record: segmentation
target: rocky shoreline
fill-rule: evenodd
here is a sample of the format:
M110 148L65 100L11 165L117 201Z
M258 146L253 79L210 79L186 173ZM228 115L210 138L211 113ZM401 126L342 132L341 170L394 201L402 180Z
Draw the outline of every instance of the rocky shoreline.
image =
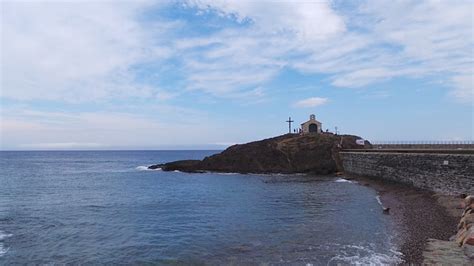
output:
M338 153L342 149L356 149L371 148L370 143L366 141L364 145L358 145L355 141L362 138L351 135L337 135L330 133L322 133L320 134L286 134L281 136L243 144L233 145L222 152L205 158L202 160L186 160L171 162L149 166L149 169L160 169L164 171L201 172L209 171L216 172L251 173L261 174L276 173L290 174L293 173L332 174L343 170L342 163Z
M424 251L427 245L428 240L434 238L448 241L451 236L455 234L456 224L458 219L450 214L446 208L438 202L437 195L433 192L426 190L418 189L408 185L363 177L357 176L344 176L362 185L373 188L377 192L384 207L390 208L389 215L395 226L394 243L402 254L403 264L408 264L421 265L424 260Z
M457 196L436 193L428 190L418 189L408 185L382 180L378 180L357 176L351 176L350 179L355 180L362 185L369 186L377 191L384 206L390 208L390 216L396 224L398 232L395 236L395 241L403 255L404 263L419 265L474 265L474 224L474 196L469 196L462 200Z
M444 265L448 264L453 265L474 265L474 195L462 195L463 199L460 203L460 199L447 199L445 195L440 197L440 203L452 211L452 215L455 215L460 220L457 227L457 233L454 235L447 241L436 239L429 239L424 254L424 264L429 264ZM455 201L457 206L453 208L454 203Z

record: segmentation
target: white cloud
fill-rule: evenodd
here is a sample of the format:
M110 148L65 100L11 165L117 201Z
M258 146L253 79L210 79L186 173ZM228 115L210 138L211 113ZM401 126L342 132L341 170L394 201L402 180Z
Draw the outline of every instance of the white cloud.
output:
M329 1L254 1L246 0L240 1L218 0L190 0L188 3L201 9L201 10L214 11L224 16L235 18L240 22L250 21L259 30L269 33L291 32L296 34L300 38L306 40L311 40L324 39L328 36L343 32L345 29L344 21L331 9Z
M335 1L257 1L191 0L185 2L189 12L212 13L241 24L224 28L214 24L215 30L190 37L185 34L177 35L173 30L182 26L185 21L159 19L149 22L139 19L144 10L156 7L157 3L141 2L56 2L52 3L2 2L1 92L3 97L22 100L39 99L74 102L134 97L166 100L177 96L177 91L168 91L140 82L133 68L148 63L159 65L169 58L183 63L175 71L184 77L183 86L189 90L202 92L218 97L237 98L248 95L272 80L285 68L292 68L302 72L328 74L333 85L343 87L362 87L381 81L399 77L429 77L455 87L451 95L465 102L468 83L457 81L473 73L474 34L472 20L474 3L467 1L361 1L353 5L351 10L338 8ZM158 5L168 5L159 1Z
M294 104L295 107L307 108L311 107L315 107L323 105L327 103L329 99L325 98L317 97L312 97L310 98L309 98L298 101L295 103Z
M186 70L190 78L191 88L202 90L215 95L225 95L236 90L245 90L253 86L261 86L276 77L283 67L290 67L306 73L320 73L329 74L333 85L340 87L363 87L374 83L399 77L420 78L428 77L433 80L443 82L456 88L451 95L465 102L466 83L456 82L458 76L472 75L474 71L473 49L474 45L474 31L472 21L474 5L471 1L378 1L368 0L357 3L352 11L342 10L326 1L284 2L232 1L188 1L191 6L195 6L206 12L215 12L225 17L239 21L247 26L222 31L207 37L183 40L180 47L187 49L198 47L204 50L197 54L186 53Z
M25 105L25 110L1 110L1 141L11 147L15 145L83 144L118 145L122 143L142 145L158 141L162 143L184 143L189 140L183 132L202 131L201 143L220 141L239 140L240 136L236 129L214 130L220 126L205 119L208 115L195 110L172 105L141 106L145 99L167 100L175 99L189 105L189 99L180 99L181 89L187 89L186 94L200 97L202 93L218 98L234 98L246 103L257 101L273 93L265 86L284 70L290 69L309 74L324 74L330 76L325 80L338 87L365 87L378 82L400 77L407 78L421 78L451 88L449 95L462 102L473 103L474 50L473 1L389 1L369 0L356 2L351 10L346 6L339 8L336 1L197 1L186 1L187 11L217 14L233 23L212 26L212 30L193 31L197 25L186 24L186 16L179 20L155 16L144 18L143 12L168 3L141 1L83 1L25 2L1 1L0 91L2 99L13 99L23 103L36 99L45 109L50 101L61 104L101 102L100 111L86 110L79 113L67 113L35 111L34 105ZM136 68L148 64L165 68L178 77L165 77L166 81L177 79L179 84L171 91L160 88L160 75L153 66L140 73ZM300 101L294 105L312 107L328 102L325 98L314 97ZM229 139L218 139L218 135L226 135Z
M415 78L426 77L452 85L456 89L450 94L465 102L466 94L474 87L464 82L457 82L459 76L473 75L474 69L474 27L472 23L474 4L470 1L376 1L370 0L362 2L359 9L345 14L348 24L355 25L362 29L334 38L323 44L315 45L316 50L322 53L311 53L307 60L293 64L298 69L312 73L327 73L332 75L333 85L344 87L358 87L397 77L404 77Z
M197 38L179 40L176 45L183 56L186 74L189 82L188 89L193 90L198 90L221 97L234 97L238 95L247 94L271 80L286 66L291 62L289 56L298 51L309 43L322 41L345 31L344 21L331 8L328 1L303 2L295 1L291 2L259 1L187 1L189 6L197 8L203 12L213 12L225 17L248 25L241 27L225 29L209 36L204 36ZM199 52L195 52L195 48L199 48Z
M138 14L151 5L143 1L125 2L110 2L106 1L88 2L68 2L1 2L2 7L1 84L2 97L21 100L44 99L70 102L87 101L126 97L151 97L162 90L139 84L131 68L138 64L152 60L156 61L167 57L171 54L169 49L155 40L154 36L168 30L169 24L154 24L152 28L145 29L136 19Z

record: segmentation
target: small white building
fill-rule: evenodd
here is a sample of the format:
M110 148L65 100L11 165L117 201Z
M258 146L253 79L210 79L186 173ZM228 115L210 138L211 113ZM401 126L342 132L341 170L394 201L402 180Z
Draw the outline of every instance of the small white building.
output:
M306 134L307 133L321 133L322 131L322 123L316 120L314 114L312 114L311 113L310 118L307 122L302 123L301 126L302 133Z

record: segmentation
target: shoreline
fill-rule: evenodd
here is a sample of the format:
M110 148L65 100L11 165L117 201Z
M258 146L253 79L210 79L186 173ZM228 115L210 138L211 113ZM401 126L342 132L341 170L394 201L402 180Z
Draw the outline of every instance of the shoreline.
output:
M396 235L394 235L394 240L399 249L402 254L403 264L422 264L425 258L423 254L426 249L430 239L435 239L447 241L457 232L456 227L460 217L462 210L459 203L460 199L453 196L438 194L434 192L413 187L408 185L382 180L376 180L364 177L344 175L345 179L357 181L361 185L373 188L377 193L383 206L390 208L389 214L394 222Z

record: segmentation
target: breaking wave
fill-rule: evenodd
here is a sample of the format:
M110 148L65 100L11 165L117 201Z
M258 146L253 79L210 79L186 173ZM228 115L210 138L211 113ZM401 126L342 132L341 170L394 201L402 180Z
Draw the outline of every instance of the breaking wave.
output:
M134 169L141 171L160 171L161 169L162 168L150 169L147 167L149 166L138 166Z
M390 249L388 254L378 253L367 247L360 246L354 245L347 245L344 249L341 254L334 257L329 261L328 265L338 265L342 264L359 265L392 265L399 264L403 263L402 253L394 249Z
M377 202L381 205L379 206L383 206L382 202L381 201L379 194L377 197L376 195Z
M334 181L334 182L343 183L341 182L350 183L354 183L354 181L348 180L343 178L339 178Z

